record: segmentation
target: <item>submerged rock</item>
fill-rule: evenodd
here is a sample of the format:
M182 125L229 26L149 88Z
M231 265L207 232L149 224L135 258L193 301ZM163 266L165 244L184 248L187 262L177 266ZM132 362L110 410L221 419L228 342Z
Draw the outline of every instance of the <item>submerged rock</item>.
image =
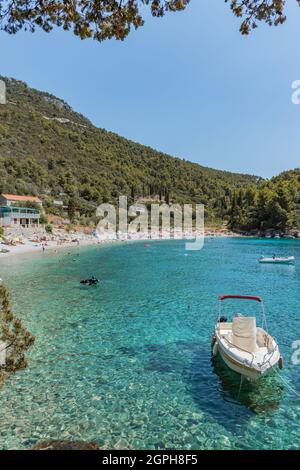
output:
M31 450L100 450L99 446L95 443L88 442L82 441L60 440L46 440L37 443L33 446Z

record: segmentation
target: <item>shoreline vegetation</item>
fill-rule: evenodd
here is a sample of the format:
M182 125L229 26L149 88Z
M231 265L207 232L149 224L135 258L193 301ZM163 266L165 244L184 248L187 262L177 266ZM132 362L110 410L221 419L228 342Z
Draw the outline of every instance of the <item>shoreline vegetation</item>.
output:
M27 367L27 361L25 355L28 348L34 343L35 339L33 335L25 328L21 320L14 315L11 310L9 296L7 288L4 285L0 284L0 387L10 375L18 371Z
M268 181L261 182L258 186L251 185L233 192L231 199L231 205L227 215L228 219L228 227L234 231L255 232L263 232L266 234L272 234L275 232L297 237L300 236L300 168L284 172Z

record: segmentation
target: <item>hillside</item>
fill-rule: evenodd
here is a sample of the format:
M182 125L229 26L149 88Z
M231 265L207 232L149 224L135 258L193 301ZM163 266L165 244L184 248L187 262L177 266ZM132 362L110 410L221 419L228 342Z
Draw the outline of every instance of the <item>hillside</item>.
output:
M43 196L49 210L59 210L52 207L52 200L63 197L65 205L71 202L79 210L81 215L92 215L98 203L114 201L119 194L128 195L131 199L160 197L181 203L185 202L204 203L207 208L207 218L222 218L226 213L232 191L258 181L257 177L209 169L196 164L170 156L126 139L104 129L97 128L85 117L73 111L67 103L49 94L29 88L25 83L12 79L0 77L7 85L7 105L0 106L0 192L33 194Z
M231 206L228 212L230 227L235 230L272 230L283 231L295 229L300 230L300 169L297 169L284 172L268 181L261 182L259 185L254 185L234 191L231 198Z

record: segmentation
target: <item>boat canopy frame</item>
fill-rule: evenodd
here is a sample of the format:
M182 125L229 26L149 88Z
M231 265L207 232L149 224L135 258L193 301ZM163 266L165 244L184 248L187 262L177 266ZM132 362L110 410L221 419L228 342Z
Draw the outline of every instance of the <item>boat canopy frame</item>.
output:
M223 295L219 295L218 298L219 302L217 303L219 304L217 321L218 323L222 315L222 310L221 306L223 301L228 299L249 300L259 302L261 305L261 328L265 329L266 332L268 332L266 316L265 308L264 303L262 297L253 295L243 295L229 294L225 294Z
M220 301L223 301L227 299L239 299L252 300L260 302L262 302L262 298L258 296L246 295L234 295L231 294L227 295L220 295L219 298Z

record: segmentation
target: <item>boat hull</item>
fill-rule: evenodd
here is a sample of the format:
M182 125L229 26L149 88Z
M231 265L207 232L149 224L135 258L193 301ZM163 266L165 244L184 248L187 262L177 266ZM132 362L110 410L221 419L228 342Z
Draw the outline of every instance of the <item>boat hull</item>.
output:
M227 366L234 371L246 377L251 380L257 380L261 377L265 375L275 366L280 362L281 356L279 350L273 355L269 361L265 364L263 368L255 363L252 364L248 361L242 360L234 354L230 353L227 347L225 347L218 334L215 334L212 341L213 355L219 354Z
M295 258L293 257L289 258L283 259L275 259L271 258L259 259L259 263L262 264L294 264L295 262Z
M252 380L258 380L263 374L261 372L246 366L236 361L228 355L220 348L219 349L220 355L224 362L229 368L238 373Z
M252 380L256 380L263 376L277 364L281 369L283 364L277 341L262 327L256 327L256 317L244 317L240 314L233 315L232 321L228 321L226 317L222 315L220 308L211 344L213 356L219 354L226 365L234 371ZM220 302L229 299L250 300L262 303L261 297L250 295L227 295L219 295ZM284 259L290 259L294 257L287 257ZM264 315L263 305L262 307L262 314Z

